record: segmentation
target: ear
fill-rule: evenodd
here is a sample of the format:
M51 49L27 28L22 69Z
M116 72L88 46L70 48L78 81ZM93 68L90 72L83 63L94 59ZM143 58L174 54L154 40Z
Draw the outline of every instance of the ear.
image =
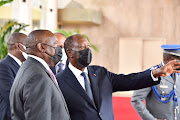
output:
M73 57L72 54L71 50L67 49L66 48L66 53L68 57L68 58L72 58Z
M44 46L40 43L37 44L37 49L40 51L45 53L46 50L45 50Z
M16 42L15 45L19 50L20 48L19 43Z

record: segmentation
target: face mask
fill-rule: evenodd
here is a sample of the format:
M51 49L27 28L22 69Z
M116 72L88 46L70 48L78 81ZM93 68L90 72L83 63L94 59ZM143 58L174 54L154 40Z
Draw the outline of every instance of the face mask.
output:
M62 54L62 48L60 47L54 47L44 43L41 43L45 45L46 45L55 49L55 54L53 56L49 55L50 54L46 53L47 54L50 56L51 56L51 60L53 61L55 65L61 60Z
M55 65L61 60L62 56L62 48L60 47L55 47L55 56L54 54L51 58L52 60L55 64Z
M25 51L26 49L26 45L25 47L22 43L18 43L24 48Z
M66 56L65 50L66 49L62 48L62 56L61 61L68 59L67 58L67 54Z
M90 49L88 48L80 51L78 51L78 52L80 56L80 58L78 60L79 63L85 67L87 67L91 62L92 58L92 54Z
M27 59L28 55L24 52L19 49L21 52L24 58ZM26 50L26 48L23 44L19 43L22 47Z

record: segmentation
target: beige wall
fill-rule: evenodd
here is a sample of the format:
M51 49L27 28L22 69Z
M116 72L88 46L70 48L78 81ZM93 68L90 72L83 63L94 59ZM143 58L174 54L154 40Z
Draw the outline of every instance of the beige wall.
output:
M93 52L93 60L92 64L100 65L105 67L109 70L113 72L119 73L121 72L119 66L120 62L119 55L120 52L119 43L120 38L126 37L153 38L158 38L162 40L166 40L166 43L171 44L179 44L180 42L180 0L75 0L84 5L85 8L93 9L97 10L102 11L103 17L103 24L99 26L93 25L65 25L61 28L68 29L80 29L81 32L88 35L92 43L96 44L100 51L99 53ZM155 58L149 58L152 62ZM129 50L133 52L133 49L129 48ZM150 49L148 53L152 53ZM131 69L130 66L127 65L128 68ZM159 43L157 44L160 47ZM162 51L158 52L161 53Z

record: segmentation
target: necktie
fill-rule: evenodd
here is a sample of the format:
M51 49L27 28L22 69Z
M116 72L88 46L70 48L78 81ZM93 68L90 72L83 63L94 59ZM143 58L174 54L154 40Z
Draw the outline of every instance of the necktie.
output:
M173 80L174 78L174 74L173 72L170 76L172 77Z
M94 101L92 91L89 83L85 72L82 72L81 74L84 78L85 86L86 92L87 94L94 103Z
M57 80L55 76L51 70L50 68L49 70L48 70L51 75L53 78L56 84L58 85L58 84Z
M58 65L59 69L58 72L59 72L63 71L63 68L64 64L60 62Z

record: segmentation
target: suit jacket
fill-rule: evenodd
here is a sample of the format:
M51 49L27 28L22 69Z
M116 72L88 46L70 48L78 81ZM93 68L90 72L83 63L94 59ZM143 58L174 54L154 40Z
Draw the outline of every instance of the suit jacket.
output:
M131 99L131 102L133 106L137 112L141 117L144 120L152 120L161 119L174 120L174 102L173 98L167 103L163 103L158 100L155 95L151 87L150 87L139 90L136 91L135 90ZM156 85L156 88L161 95L163 90L166 93L164 94L169 94L173 89L174 84L176 85L175 92L178 98L178 103L180 106L180 84L179 79L180 81L180 74L179 76L176 72L176 82L173 80L171 76L162 77L159 85ZM180 120L180 113L177 113L177 120ZM146 102L146 106L143 102L144 99ZM162 86L169 86L167 87L160 87Z
M0 61L0 120L11 120L10 106L9 99L9 95L11 87L15 78L17 72L20 67L18 63L12 58L11 58L8 54L5 58Z
M12 112L11 116L13 120L70 120L70 118L68 110L63 96L59 87L51 75L43 65L38 61L30 57L24 62L24 63L19 70L16 77L11 90L10 93L10 100L11 112Z
M72 72L69 68L70 67L66 67L64 71L56 75L57 79L58 79L59 85L65 98L70 114L72 120L114 120L114 117L112 103L112 93L118 91L125 91L129 90L138 89L145 87L151 86L155 84L159 83L159 81L155 82L152 80L150 70L144 72L131 74L127 75L119 74L115 74L108 71L104 68L99 66L90 66L86 69L88 69L88 77L89 75L92 90L95 103L95 106L92 101L88 96Z

